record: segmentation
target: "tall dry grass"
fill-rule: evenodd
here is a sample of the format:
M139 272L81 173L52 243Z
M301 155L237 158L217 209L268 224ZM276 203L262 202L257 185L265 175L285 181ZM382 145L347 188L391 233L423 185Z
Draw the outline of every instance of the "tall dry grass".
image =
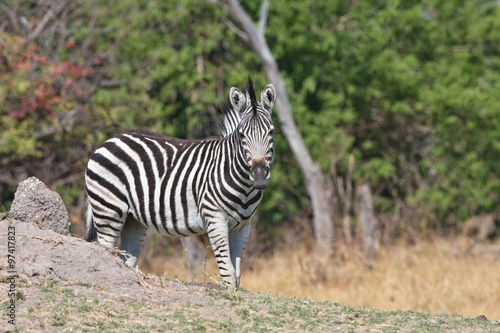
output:
M254 259L253 269L248 269L243 260L242 287L249 290L283 296L293 296L332 301L355 307L362 306L386 310L408 310L435 313L459 314L470 317L485 315L488 319L500 320L500 244L473 244L471 240L463 238L448 240L438 238L431 240L420 241L415 245L401 244L383 248L376 260L366 260L354 250L340 247L331 258L319 258L312 255L304 248L287 248L276 252L272 257ZM158 258L145 269L160 275L164 274L170 278L191 281L186 261L175 256L179 259L169 260ZM193 278L195 282L208 282L218 275L213 258L207 258L207 266Z
M473 317L483 314L492 319L500 320L500 252L482 253L468 251L464 241L447 241L439 239L432 242L421 242L413 246L403 244L383 249L377 260L369 261L345 249L341 252L347 252L328 260L315 258L303 250L289 251L269 258L267 262L260 261L256 269L244 274L243 287L252 290L287 296L307 297L316 300L329 300L352 306L364 306L387 310L397 309L429 312L434 313L450 313Z

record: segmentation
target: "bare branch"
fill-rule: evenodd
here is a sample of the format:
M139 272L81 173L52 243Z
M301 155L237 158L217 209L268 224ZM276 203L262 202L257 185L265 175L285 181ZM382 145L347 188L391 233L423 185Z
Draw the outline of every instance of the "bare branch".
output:
M246 42L248 42L248 37L247 33L246 33L240 29L231 21L227 19L224 19L224 21L228 27L236 33L240 38Z
M65 0L63 1L62 1L57 5L55 9L50 8L41 21L31 33L29 34L28 39L32 41L33 40L37 38L42 32L45 27L53 17L58 15L64 8L67 4L68 2Z
M80 112L83 108L84 104L77 104L74 108L62 115L61 119L60 119L58 124L45 129L43 129L34 133L35 139L39 139L48 135L50 135L61 130L66 127L72 127L76 117Z
M57 47L55 49L56 54L60 52L64 49L64 45L68 37L72 33L66 28L70 20L70 14L71 10L70 6L66 6L59 15L58 19L54 23L51 30L50 39L47 39L46 44L45 42L46 47L51 47L51 41L56 38L57 34L59 36L56 43Z
M259 33L263 36L264 35L267 23L268 14L269 4L269 0L264 0L261 6L260 13L259 21L258 25L258 29Z
M245 31L250 32L255 32L256 29L253 23L250 19L237 0L229 0L229 6L227 7L223 7L223 10L224 9L231 13L240 23Z
M28 173L25 166L18 167L6 166L8 167L3 166L1 167L0 168L0 183L6 184L12 186L18 186L20 181L27 178L28 177Z
M0 8L6 13L9 18L10 23L11 21L12 28L14 32L19 33L20 31L19 22L16 15L14 11L10 10L8 6L3 3L0 3Z
M127 82L126 80L112 79L104 79L100 81L99 86L101 88L108 88L117 87L126 84Z

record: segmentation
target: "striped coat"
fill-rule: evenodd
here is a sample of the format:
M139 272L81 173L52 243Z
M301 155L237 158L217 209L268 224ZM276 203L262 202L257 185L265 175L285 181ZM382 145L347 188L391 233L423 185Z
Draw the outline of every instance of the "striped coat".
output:
M271 111L276 99L275 88L270 84L262 91L260 103L256 98L252 83L249 79L246 91L242 92L236 88L231 88L229 102L224 109L225 116L220 137L197 140L184 140L141 131L134 131L121 134L103 143L90 158L85 176L88 198L87 225L86 241L95 240L112 248L121 237L121 248L130 254L125 260L128 266L135 267L142 248L147 227L167 236L187 236L207 233L218 264L220 275L224 284L231 288L239 286L239 259L248 239L252 218L262 198L262 190L268 185L270 178L270 167L274 154L273 127Z

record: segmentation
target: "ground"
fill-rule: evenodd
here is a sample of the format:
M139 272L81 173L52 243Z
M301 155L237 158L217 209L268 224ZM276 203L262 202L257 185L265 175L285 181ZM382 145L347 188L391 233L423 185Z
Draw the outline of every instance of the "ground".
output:
M194 284L162 279L153 275L145 276L141 273L125 266L119 258L116 250L107 249L95 243L89 243L77 237L61 235L50 230L40 229L36 224L5 218L0 223L0 252L6 257L13 244L15 263L4 260L0 261L2 322L8 330L16 329L21 332L51 332L58 331L81 332L296 332L304 331L323 332L500 332L500 323L479 318L466 318L458 316L436 315L407 311L380 311L367 308L353 308L330 302L314 302L306 299L278 297L241 290L229 292L214 284ZM10 290L15 290L15 326L9 323ZM15 244L9 243L9 231L15 230ZM15 271L15 280L11 279L11 271Z
M305 298L280 297L242 290L231 292L219 286L213 277L213 283L197 284L162 278L152 274L148 275L124 265L117 249L108 249L96 243L90 243L69 233L69 217L59 195L47 189L43 183L32 177L19 186L10 212L0 216L0 285L1 326L7 331L31 332L337 332L500 332L500 323L482 316L474 318L446 315L436 315L410 311L382 311L369 308L350 307L331 302L312 301ZM269 261L267 267L279 267L278 263ZM296 288L301 289L305 284L298 284ZM259 280L270 281L270 276ZM299 289L294 295L300 295Z

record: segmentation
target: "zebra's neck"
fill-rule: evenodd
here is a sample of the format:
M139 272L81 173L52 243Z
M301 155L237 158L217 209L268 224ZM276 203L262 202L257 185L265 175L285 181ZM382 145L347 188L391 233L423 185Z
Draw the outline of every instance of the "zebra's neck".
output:
M221 139L223 144L222 143L223 155L226 157L222 167L221 173L227 181L246 197L252 197L256 192L260 192L260 190L255 189L251 180L250 179L250 168L245 157L245 153L242 147L238 132L234 131L233 133Z

